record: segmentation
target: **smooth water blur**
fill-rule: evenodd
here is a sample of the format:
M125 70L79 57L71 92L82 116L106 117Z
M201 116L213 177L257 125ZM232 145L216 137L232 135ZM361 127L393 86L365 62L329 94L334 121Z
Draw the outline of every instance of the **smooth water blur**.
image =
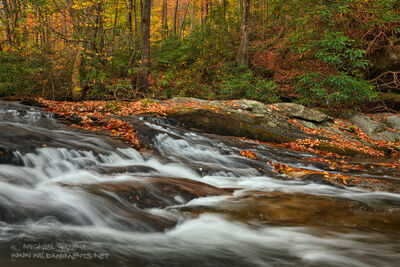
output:
M246 146L245 142L222 139L218 137L182 130L159 121L143 120L142 126L154 134L153 142L154 154L141 153L108 137L84 133L59 124L50 114L17 104L1 103L0 111L0 148L5 158L0 166L0 266L116 266L376 266L396 266L400 260L400 195L395 193L371 192L355 188L345 189L317 183L285 179L277 175L260 173L259 167L271 168L268 163L241 157L238 152ZM257 150L269 160L279 162L294 161L303 155L258 145ZM319 168L311 163L309 169Z

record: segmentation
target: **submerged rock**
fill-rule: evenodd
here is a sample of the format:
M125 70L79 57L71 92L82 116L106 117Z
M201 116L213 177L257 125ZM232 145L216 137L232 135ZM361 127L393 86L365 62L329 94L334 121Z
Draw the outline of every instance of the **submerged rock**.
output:
M132 204L141 209L154 207L161 208L173 205L182 204L196 198L210 196L225 195L231 193L224 189L214 187L210 185L188 179L180 178L170 178L166 177L162 178L138 177L134 177L129 181L98 183L100 184L80 185L89 192L109 198L113 198L113 194L109 193L114 193L117 198L121 198L131 204Z
M216 207L198 206L186 207L182 210L188 210L199 213L206 212L213 212L231 215L232 218L246 222L250 221L270 225L302 226L306 225L320 227L335 230L339 227L342 229L368 229L372 227L376 229L398 231L400 222L399 211L397 210L391 213L387 213L384 207L372 207L362 202L346 199L296 193L289 194L277 191L272 192L250 191L245 195L237 197L232 200L223 202Z

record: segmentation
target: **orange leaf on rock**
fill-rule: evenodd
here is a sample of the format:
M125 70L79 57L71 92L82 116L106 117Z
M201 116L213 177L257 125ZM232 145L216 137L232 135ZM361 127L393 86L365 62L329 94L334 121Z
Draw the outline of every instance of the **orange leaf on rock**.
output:
M244 157L254 159L258 159L258 158L255 154L254 152L250 151L246 150L248 151L241 150L243 151L240 151L240 154Z

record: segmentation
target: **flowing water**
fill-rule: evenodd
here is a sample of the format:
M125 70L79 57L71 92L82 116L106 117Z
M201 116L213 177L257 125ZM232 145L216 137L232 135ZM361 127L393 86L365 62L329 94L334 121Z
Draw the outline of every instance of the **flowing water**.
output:
M48 113L14 103L0 103L0 266L322 266L397 266L400 262L400 195L395 193L371 192L356 188L344 189L325 184L288 179L271 171L268 160L316 170L320 168L317 164L305 163L302 159L313 156L227 138L183 130L159 120L144 118L138 121L151 143L152 153L146 152L141 153L109 137L85 133L59 123ZM239 150L252 147L263 160L256 160L240 157Z

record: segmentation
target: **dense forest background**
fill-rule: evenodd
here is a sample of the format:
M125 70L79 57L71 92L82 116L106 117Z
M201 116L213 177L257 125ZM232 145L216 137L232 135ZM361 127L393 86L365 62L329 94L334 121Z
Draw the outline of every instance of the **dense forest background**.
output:
M168 98L176 96L193 96L208 99L230 99L247 98L264 102L293 101L311 106L352 107L378 111L400 109L400 0L267 0L89 0L0 0L0 97L17 99L28 96L39 96L51 99L110 99L123 100L147 97L156 98Z

